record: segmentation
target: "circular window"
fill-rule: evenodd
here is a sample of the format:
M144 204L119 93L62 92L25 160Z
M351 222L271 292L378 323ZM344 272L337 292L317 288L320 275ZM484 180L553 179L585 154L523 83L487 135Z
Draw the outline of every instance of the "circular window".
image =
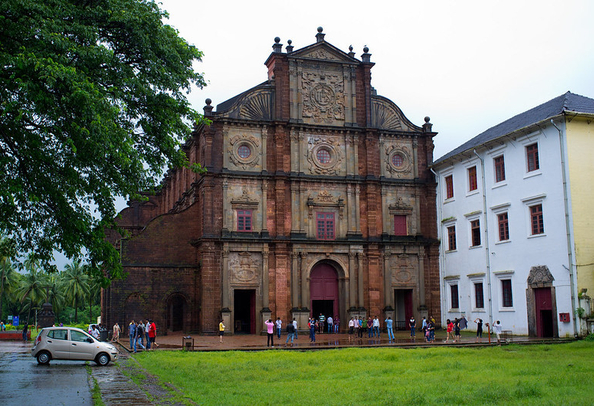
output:
M237 149L237 153L240 158L245 159L249 158L251 154L251 150L249 146L245 144L243 144Z
M322 164L326 164L330 163L331 159L331 157L330 153L327 149L323 148L321 148L317 151L316 156L318 161Z
M404 161L402 156L399 154L394 154L392 157L392 163L395 167L399 168L403 166Z

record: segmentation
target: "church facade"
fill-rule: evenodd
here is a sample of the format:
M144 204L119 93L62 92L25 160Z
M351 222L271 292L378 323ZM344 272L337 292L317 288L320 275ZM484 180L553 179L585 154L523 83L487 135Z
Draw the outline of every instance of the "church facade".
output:
M102 318L107 325L143 318L153 318L163 331L183 330L206 334L215 333L222 319L228 332L258 334L264 331L267 318L296 319L300 328L306 328L308 317L323 315L340 319L342 332L352 316L391 317L403 329L408 319L432 316L440 320L439 244L437 239L436 182L428 167L433 160L433 132L428 116L420 127L411 123L393 101L378 95L371 85L371 55L366 47L359 60L351 49L346 53L327 42L320 27L314 44L295 50L290 41L284 51L278 37L265 64L269 75L264 82L213 108L209 99L203 113L212 123L197 127L184 147L190 162L201 162L208 171L199 175L184 167L169 171L159 192L140 202L132 202L120 214L119 225L130 232L129 238L111 240L120 248L122 264L128 276L102 292Z

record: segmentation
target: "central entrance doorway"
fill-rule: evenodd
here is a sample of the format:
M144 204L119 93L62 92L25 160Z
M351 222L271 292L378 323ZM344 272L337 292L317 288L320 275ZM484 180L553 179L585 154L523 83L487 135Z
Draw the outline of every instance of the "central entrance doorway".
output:
M235 290L234 293L234 334L256 334L256 318L255 316L256 290Z
M534 288L536 317L537 337L554 337L553 316L553 312L551 288Z
M310 293L312 317L318 318L321 313L326 317L331 316L334 318L339 315L338 281L337 271L330 264L324 263L320 263L313 268L310 275Z
M407 322L410 317L413 316L413 289L394 289L395 301L394 328L398 330L403 330L407 329Z

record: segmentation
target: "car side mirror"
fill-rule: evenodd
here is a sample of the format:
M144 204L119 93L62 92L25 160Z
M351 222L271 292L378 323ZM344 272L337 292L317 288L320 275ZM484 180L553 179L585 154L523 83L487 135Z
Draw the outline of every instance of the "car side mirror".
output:
M94 342L92 338L88 337L86 340L87 342L92 343Z

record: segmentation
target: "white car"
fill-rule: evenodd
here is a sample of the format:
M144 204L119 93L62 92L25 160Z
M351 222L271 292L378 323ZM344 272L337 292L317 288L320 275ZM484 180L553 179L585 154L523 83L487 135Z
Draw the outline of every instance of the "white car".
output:
M98 365L105 366L111 361L115 361L117 357L117 349L111 344L99 341L94 338L86 332L78 328L70 327L49 327L41 330L35 340L32 352L32 356L37 358L38 364L48 364L52 359L61 360L84 360L95 361Z

